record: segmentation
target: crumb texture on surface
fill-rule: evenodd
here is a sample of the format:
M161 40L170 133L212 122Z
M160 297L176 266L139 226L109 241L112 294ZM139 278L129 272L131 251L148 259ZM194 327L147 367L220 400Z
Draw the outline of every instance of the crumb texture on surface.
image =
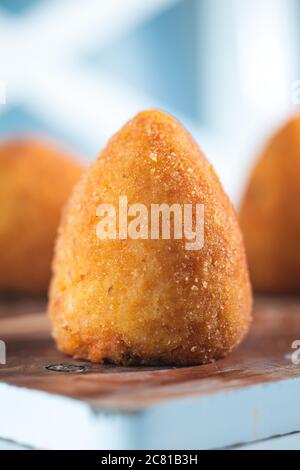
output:
M235 213L213 169L189 134L174 118L160 111L146 111L139 114L112 137L96 161L78 184L65 212L56 248L53 279L50 294L49 313L52 320L54 336L60 350L77 358L83 358L95 362L109 361L120 364L197 364L212 361L225 355L239 343L249 328L251 317L251 292L243 244ZM128 204L142 203L149 208L152 203L205 204L205 241L203 250L186 251L185 240L99 240L96 235L97 218L96 211L99 204L108 203L117 207L121 195L127 195Z

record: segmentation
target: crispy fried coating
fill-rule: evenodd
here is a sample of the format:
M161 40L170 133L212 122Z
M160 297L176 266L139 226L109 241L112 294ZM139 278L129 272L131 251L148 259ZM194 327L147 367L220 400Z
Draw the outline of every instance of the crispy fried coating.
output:
M50 294L49 313L52 320L54 336L60 350L76 358L83 358L95 362L107 361L119 364L187 365L205 363L225 356L242 340L250 325L252 299L243 244L235 213L212 167L205 158L192 138L177 121L165 113L155 110L142 112L124 126L110 141L77 187L68 205L60 230L54 263L54 273ZM205 242L202 250L186 251L184 240L155 240L151 239L99 240L96 235L97 218L96 213L99 203L111 203L117 208L119 195L127 195L129 204L142 203L150 209L150 204L205 204Z
M300 287L300 138L300 116L298 115L292 118L272 137L256 164L250 178L241 207L239 218L244 237L252 281L255 290L263 292L277 293L300 293Z
M47 292L51 271L51 263L53 255L54 244L61 214L61 210L67 199L75 182L77 182L82 172L82 166L68 158L58 150L37 140L20 138L4 141L0 146L0 289L1 293L26 294L41 294Z

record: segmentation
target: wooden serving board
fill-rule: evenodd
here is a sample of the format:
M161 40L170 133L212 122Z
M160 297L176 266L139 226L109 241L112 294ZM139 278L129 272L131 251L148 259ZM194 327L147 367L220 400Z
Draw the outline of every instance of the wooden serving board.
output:
M33 431L33 426L41 426L41 420L60 422L64 433L73 434L72 426L77 426L77 437L71 441L85 448L100 448L104 446L129 448L135 446L181 448L186 442L189 448L212 448L259 440L278 434L285 434L300 430L300 366L292 363L292 343L300 337L300 300L296 298L264 298L255 299L254 322L247 340L230 357L213 364L194 367L171 368L102 366L74 360L58 352L51 338L49 324L45 311L45 302L36 300L2 301L0 305L0 339L5 341L7 348L7 365L0 365L0 438L6 438L37 447L70 448L70 440L53 435L50 426L48 436L44 429L42 438ZM80 412L89 423L85 432L81 427ZM12 424L12 413L17 423Z

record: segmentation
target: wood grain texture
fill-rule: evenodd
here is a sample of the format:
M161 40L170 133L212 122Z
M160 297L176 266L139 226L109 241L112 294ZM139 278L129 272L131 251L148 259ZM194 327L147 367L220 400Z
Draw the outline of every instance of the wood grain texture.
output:
M126 368L107 365L93 365L69 358L58 352L50 335L48 319L44 313L45 305L42 301L2 301L0 307L0 338L7 343L7 366L0 365L0 381L17 386L40 390L82 400L97 408L129 411L140 410L158 403L181 397L202 396L258 384L279 381L300 376L300 366L292 365L291 356L293 350L291 346L294 340L300 339L300 300L284 298L260 298L255 301L254 323L247 340L232 354L227 358L212 364L194 367L172 368L136 367ZM83 365L87 367L85 373L69 373L49 371L45 367L56 364Z

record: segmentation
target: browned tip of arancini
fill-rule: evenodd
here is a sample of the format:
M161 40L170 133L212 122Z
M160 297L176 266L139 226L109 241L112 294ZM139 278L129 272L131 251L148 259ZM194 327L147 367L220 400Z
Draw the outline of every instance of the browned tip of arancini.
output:
M113 136L73 193L62 223L56 249L50 294L49 311L53 327L53 334L60 350L74 357L97 362L109 361L118 364L190 365L213 361L228 354L244 337L250 325L252 299L244 248L235 213L214 171L191 136L174 118L163 112L155 110L140 113ZM96 232L99 221L99 205L105 203L118 208L120 196L126 196L129 206L136 203L144 205L150 214L152 204L204 205L205 239L203 249L187 250L185 239L152 239L149 234L147 239L134 239L129 236L125 239L99 239Z
M46 294L50 277L54 243L62 209L71 192L73 186L82 174L82 166L48 143L32 138L12 138L0 143L0 254L0 289L1 293L20 294Z

